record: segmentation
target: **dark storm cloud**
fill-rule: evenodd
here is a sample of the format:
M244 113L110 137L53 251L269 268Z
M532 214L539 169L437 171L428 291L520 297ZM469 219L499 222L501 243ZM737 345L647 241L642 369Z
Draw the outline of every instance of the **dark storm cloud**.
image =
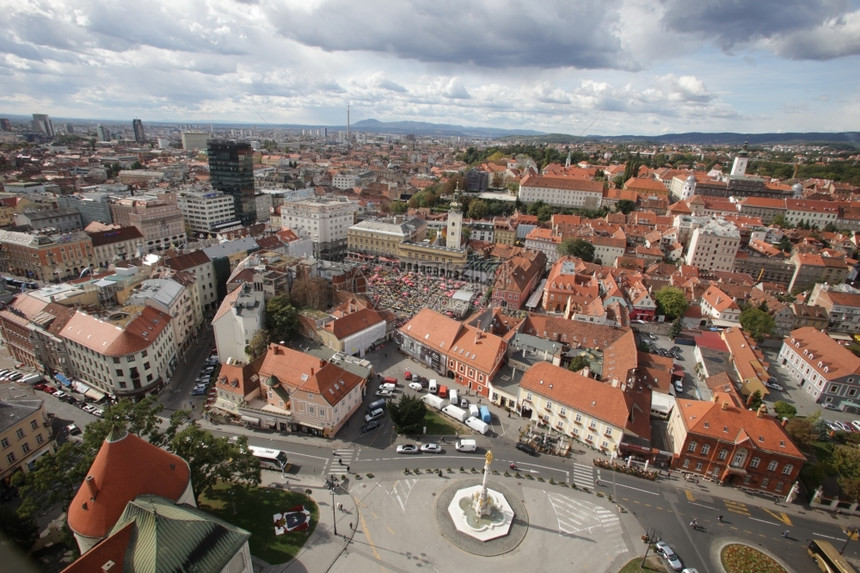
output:
M269 15L279 32L284 36L306 45L315 46L328 51L363 51L383 53L424 62L451 64L469 64L490 68L532 67L547 68L569 67L587 69L603 68L622 69L638 69L638 65L623 47L617 27L620 4L619 0L591 0L576 2L561 0L537 3L522 0L501 5L493 2L461 2L457 0L378 2L343 0L329 0L312 9L273 8Z
M703 40L711 40L726 52L762 40L780 41L800 32L809 31L848 14L850 3L846 0L756 0L750 1L728 0L663 0L664 14L662 20L663 25L671 31L693 35ZM803 60L802 43L798 43L784 49L792 52L793 57Z

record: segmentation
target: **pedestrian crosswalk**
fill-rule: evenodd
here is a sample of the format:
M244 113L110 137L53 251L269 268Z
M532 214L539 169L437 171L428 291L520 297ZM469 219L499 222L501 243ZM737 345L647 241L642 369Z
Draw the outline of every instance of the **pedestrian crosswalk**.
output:
M354 448L335 448L332 452L332 456L329 462L327 474L332 475L344 475L349 472L351 463L352 463L355 457L355 452Z
M573 462L573 484L578 488L587 488L591 489L594 488L594 467L589 465Z
M599 538L604 543L609 542L609 553L614 556L626 551L623 533L618 515L611 509L584 499L577 499L561 493L549 493L548 498L556 514L559 532L568 536Z

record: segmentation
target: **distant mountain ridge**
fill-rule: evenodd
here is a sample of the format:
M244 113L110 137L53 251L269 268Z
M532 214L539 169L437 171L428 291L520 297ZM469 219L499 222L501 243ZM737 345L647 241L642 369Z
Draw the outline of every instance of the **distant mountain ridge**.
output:
M373 119L359 121L351 125L351 129L368 132L427 135L499 138L517 136L542 136L543 132L532 130L517 130L498 128L472 127L446 124L437 124L424 122L408 121L384 122Z

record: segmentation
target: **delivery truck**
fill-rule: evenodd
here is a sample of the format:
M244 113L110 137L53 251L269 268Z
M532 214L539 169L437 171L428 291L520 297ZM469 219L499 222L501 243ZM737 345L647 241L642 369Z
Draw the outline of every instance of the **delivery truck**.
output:
M457 420L461 422L465 422L468 417L468 412L458 407L450 404L442 408L442 412Z
M487 406L482 406L479 408L480 414L480 419L487 424L491 423L491 415L489 410Z
M426 405L431 407L437 410L442 410L446 406L447 402L446 400L435 395L429 394L425 394L422 399Z
M486 423L479 419L474 417L470 417L466 419L465 423L467 426L485 436L489 430L490 426Z

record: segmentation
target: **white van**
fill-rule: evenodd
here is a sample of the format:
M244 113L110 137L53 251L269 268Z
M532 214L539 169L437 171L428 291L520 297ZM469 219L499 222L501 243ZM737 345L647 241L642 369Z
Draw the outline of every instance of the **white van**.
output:
M460 452L475 452L477 449L477 445L475 439L463 439L457 441L455 445L456 450Z
M456 389L450 389L449 394L450 404L451 404L455 406L459 406L459 398L458 393Z
M479 407L475 404L471 404L468 406L469 414L471 417L480 418L480 414Z
M438 393L438 389L437 380L435 379L430 379L428 383L428 392L434 394Z
M467 426L485 436L489 429L489 425L478 418L474 417L470 417L464 422Z

